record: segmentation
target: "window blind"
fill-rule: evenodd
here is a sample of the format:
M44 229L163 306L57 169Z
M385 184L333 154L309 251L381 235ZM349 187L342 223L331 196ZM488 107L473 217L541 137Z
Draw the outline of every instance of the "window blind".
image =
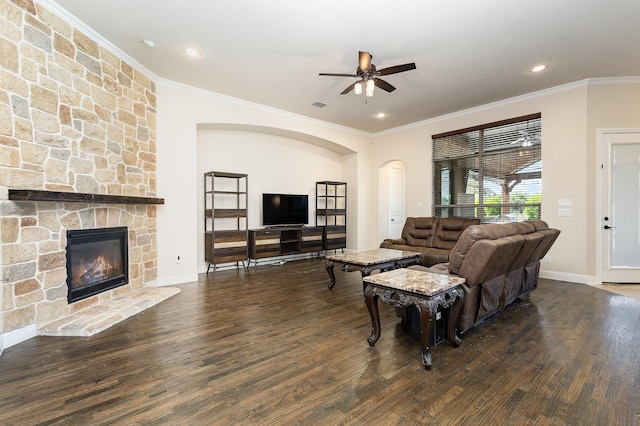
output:
M485 222L500 222L517 221L540 218L541 204L542 165L541 160L541 114L539 113L432 136L433 148L433 214L440 217L479 217Z

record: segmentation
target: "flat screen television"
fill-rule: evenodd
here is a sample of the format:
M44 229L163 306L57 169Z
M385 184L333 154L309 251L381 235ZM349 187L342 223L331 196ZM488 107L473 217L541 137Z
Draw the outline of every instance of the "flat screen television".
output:
M279 194L263 193L262 215L263 221L263 225L268 226L299 225L303 225L308 223L308 195Z

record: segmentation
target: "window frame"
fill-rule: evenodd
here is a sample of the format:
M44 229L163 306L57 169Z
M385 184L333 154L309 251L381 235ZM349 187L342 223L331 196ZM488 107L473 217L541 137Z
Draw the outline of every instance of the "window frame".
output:
M542 164L542 144L541 137L542 113L535 113L526 115L432 135L432 211L434 216L445 217L457 216L462 217L476 217L483 220L488 217L485 208L501 208L497 220L502 222L503 212L513 208L522 209L530 207L537 208L537 217L540 218L542 213L541 196ZM539 202L513 202L487 203L484 194L484 181L489 174L485 173L487 167L484 159L493 155L505 155L524 149L520 146L485 149L485 133L491 129L521 124L529 126L529 121L538 121L537 125L540 130L539 143L530 145L533 158L538 160L523 168L524 169L540 162L538 171L531 171L524 174L530 177L525 179L540 179L540 192L528 196L539 195ZM437 174L445 162L449 162L450 173L455 170L453 165L456 161L461 162L476 162L478 181L478 190L473 203L456 202L448 204L442 202L444 194L442 184L442 177ZM451 143L453 136L468 136L474 132L478 132L477 150L473 153L473 143L464 148L472 148L469 153L462 153L458 155L437 155L438 139L442 143ZM449 200L456 198L451 189L454 184L450 183L448 192ZM471 171L474 167L467 167L467 174ZM435 202L439 194L439 203ZM522 218L515 220L527 220ZM501 197L505 196L501 193Z

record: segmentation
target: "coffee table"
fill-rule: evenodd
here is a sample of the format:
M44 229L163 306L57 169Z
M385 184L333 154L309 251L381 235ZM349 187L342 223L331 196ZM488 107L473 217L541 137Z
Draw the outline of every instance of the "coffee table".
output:
M421 356L425 369L430 369L432 365L432 360L430 344L435 322L436 313L439 305L442 309L450 308L446 332L447 338L456 348L462 343L456 332L456 326L464 301L465 295L461 285L465 282L463 278L408 269L397 269L363 278L364 284L364 297L371 317L372 327L372 334L367 340L372 348L380 336L380 321L377 302L379 298L397 308L407 308L411 306L416 306L420 315L421 331Z
M412 265L419 264L419 258L420 254L417 252L381 248L356 252L326 255L326 269L330 277L329 290L334 287L336 281L333 268L336 264L340 270L348 272L357 271L361 272L362 277L368 276L375 270L390 270Z

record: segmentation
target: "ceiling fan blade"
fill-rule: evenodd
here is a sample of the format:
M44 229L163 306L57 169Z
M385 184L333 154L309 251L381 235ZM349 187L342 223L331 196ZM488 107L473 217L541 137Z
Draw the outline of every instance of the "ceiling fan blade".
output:
M319 73L320 76L326 76L345 77L357 77L359 76L355 74L337 73Z
M390 84L385 81L378 78L374 78L375 87L376 86L388 92L393 92L396 88Z
M340 93L342 94L346 94L352 91L357 83L359 82L357 81L355 82L349 86L344 90Z
M371 54L368 52L359 51L359 64L360 70L370 70L371 64Z
M411 70L416 69L416 67L415 63L409 63L407 64L399 65L381 69L376 72L376 75L382 76L387 75L403 72Z

